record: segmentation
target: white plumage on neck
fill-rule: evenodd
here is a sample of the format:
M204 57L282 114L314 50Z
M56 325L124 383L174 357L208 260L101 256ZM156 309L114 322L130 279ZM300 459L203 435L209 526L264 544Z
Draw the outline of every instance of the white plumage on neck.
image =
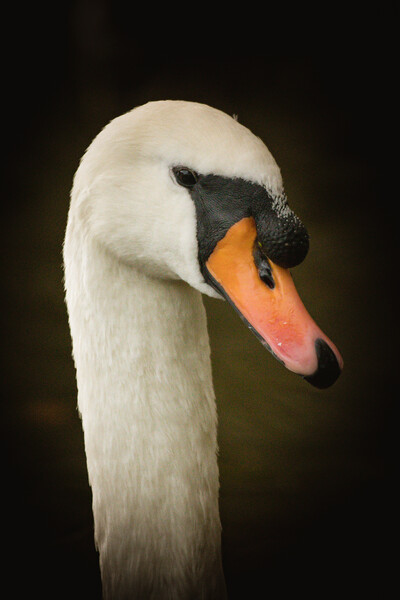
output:
M132 598L223 598L223 582L220 561L220 523L218 509L218 472L216 456L216 410L211 377L210 353L205 313L200 293L181 281L155 279L121 263L94 242L81 240L80 261L66 271L67 293L79 392L78 401L83 421L89 478L92 489L96 542L99 548L105 597ZM65 253L76 252L77 232L69 231L65 248Z

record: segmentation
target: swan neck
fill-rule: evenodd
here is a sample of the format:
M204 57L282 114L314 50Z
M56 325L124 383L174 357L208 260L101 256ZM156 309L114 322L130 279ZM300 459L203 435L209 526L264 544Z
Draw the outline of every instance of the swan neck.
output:
M218 505L218 482L216 423L216 409L211 375L210 352L205 312L200 293L181 281L154 279L119 261L95 243L82 241L78 252L67 233L64 252L65 262L66 293L78 386L78 404L83 424L89 481L92 489L96 546L99 551L104 594L105 598L223 598L225 593L220 556L221 532Z

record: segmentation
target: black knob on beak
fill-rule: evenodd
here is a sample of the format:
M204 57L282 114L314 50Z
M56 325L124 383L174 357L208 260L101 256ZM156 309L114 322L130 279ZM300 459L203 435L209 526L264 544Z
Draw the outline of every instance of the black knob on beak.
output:
M309 246L309 237L306 229L299 219L293 213L290 217L284 220L272 214L268 223L268 228L261 227L261 231L258 235L258 239L261 241L264 251L271 260L278 265L285 268L291 268L296 266L304 260L308 252Z
M309 237L306 228L300 220L289 207L285 196L277 198L268 197L267 201L258 197L253 199L252 212L256 222L257 234L258 240L261 244L263 252L269 258L276 264L285 268L291 268L301 263L307 255L309 247Z

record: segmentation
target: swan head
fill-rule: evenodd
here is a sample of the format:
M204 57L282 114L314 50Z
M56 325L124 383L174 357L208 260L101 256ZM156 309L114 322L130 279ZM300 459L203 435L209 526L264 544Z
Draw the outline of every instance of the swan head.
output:
M265 144L248 129L223 112L203 104L181 101L156 101L140 106L110 122L92 142L82 159L74 179L71 201L71 212L85 235L94 239L121 261L137 268L152 277L183 280L202 293L228 299L248 325L272 353L291 370L300 374L318 387L326 387L335 381L342 368L342 360L336 348L309 317L297 294L288 270L302 261L308 252L308 235L304 226L288 205L279 168Z

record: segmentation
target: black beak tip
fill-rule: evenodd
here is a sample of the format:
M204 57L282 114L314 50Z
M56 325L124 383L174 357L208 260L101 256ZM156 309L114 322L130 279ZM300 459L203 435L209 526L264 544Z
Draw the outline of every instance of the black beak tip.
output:
M335 383L341 373L341 368L334 353L327 343L319 337L315 343L315 347L318 359L318 367L316 372L309 376L304 376L304 379L314 386L320 389L326 389Z

